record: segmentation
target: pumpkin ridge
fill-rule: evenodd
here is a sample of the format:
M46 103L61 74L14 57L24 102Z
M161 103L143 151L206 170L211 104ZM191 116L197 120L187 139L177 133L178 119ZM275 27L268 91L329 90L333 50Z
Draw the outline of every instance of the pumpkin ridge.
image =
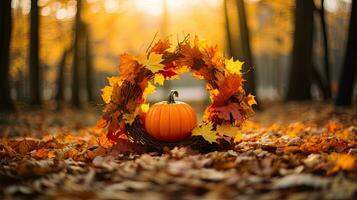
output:
M189 120L190 124L190 128L195 126L195 121L194 123L193 118L192 109L191 111L190 107L186 106L184 106L185 109L188 114L187 118L188 117L192 120ZM192 130L188 130L190 131Z
M182 132L182 128L181 125L182 121L181 116L177 113L179 113L179 111L176 104L175 106L174 104L173 109L175 110L174 114L175 113L177 119L178 119L176 123L179 124L178 129L178 133L181 133Z
M167 113L167 104L163 104L161 107L161 111L159 117L159 128L158 135L160 140L164 140L162 139L165 138L166 132L166 125L165 120L166 122L165 115L163 114Z
M152 126L154 127L153 131L154 129L154 134L156 132L160 133L160 124L158 123L153 123L153 121L157 120L157 117L155 116L159 116L159 121L160 119L160 117L162 108L160 106L156 106L155 109L156 112L155 113L154 112L151 120ZM154 124L157 124L155 127Z

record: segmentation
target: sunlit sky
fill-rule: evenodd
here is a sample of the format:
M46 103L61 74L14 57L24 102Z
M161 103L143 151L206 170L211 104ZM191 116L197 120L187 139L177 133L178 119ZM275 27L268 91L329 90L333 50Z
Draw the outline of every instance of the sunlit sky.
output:
M120 5L127 3L131 5L131 9L144 12L154 16L161 16L163 12L163 7L165 3L169 11L175 11L177 12L184 11L187 6L193 6L202 4L202 0L135 0L130 1L114 0L86 0L87 3L92 4L90 8L91 12L95 13L100 11L101 9L105 9L106 12L111 13L122 11L123 8L127 9L126 5ZM60 2L48 0L39 0L38 4L41 8L42 6L41 13L42 16L48 16L52 14L56 16L57 19L61 20L73 18L76 12L76 0L69 0L66 5L60 3ZM30 0L12 0L12 8L21 7L24 14L28 14L30 10ZM339 5L336 1L343 1L349 3L352 1L350 0L325 0L325 6L326 10L330 12L336 12ZM205 5L214 6L220 6L223 0L204 0ZM257 3L262 0L244 0L248 3Z

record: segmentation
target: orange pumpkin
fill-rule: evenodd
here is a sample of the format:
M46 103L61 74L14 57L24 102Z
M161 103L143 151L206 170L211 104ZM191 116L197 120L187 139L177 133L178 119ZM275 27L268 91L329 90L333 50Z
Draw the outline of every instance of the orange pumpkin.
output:
M196 125L197 121L196 114L193 109L190 105L183 102L177 101L174 100L174 95L178 97L178 91L171 91L169 96L169 100L160 102L153 105L149 110L146 116L145 123L145 127L148 133L157 140L169 142L176 142L184 139L190 136L193 129Z

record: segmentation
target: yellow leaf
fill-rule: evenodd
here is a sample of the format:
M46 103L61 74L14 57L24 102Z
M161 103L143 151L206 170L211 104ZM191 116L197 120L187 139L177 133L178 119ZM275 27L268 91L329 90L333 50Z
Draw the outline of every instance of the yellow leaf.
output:
M147 57L141 58L139 59L139 63L141 63L143 65L147 68L154 73L161 70L166 66L160 63L163 61L162 56L162 55L154 53L151 53L147 59Z
M153 93L156 89L156 87L150 82L148 82L148 84L143 93L143 98L146 99L148 95L149 94Z
M354 166L355 161L356 161L354 157L348 154L343 154L333 153L329 155L328 159L335 164L334 169L333 167L332 172L335 172L340 170L351 170L355 169Z
M250 94L247 96L248 101L249 102L247 102L249 106L254 105L258 104L257 103L255 99L255 96Z
M292 138L297 137L297 134L303 131L305 127L304 124L303 124L300 122L295 122L297 123L293 123L289 125L287 131L286 130L286 135Z
M119 86L120 84L121 86L121 81L119 77L120 76L111 76L113 77L108 77L107 79L109 83L110 86L114 86L117 82Z
M128 124L132 125L133 121L134 122L137 115L137 114L135 111L134 113L130 113L130 114L127 113L123 114L123 118L126 124Z
M241 133L239 132L235 135L234 139L234 143L235 141L237 143L242 141L243 139L243 137Z
M123 114L123 115L122 119L123 118L126 124L128 124L132 125L132 124L135 120L135 118L139 115L141 111L146 112L147 112L149 108L149 104L142 104L136 108L134 112L135 113L127 113Z
M242 62L238 60L234 61L233 56L232 58L228 60L227 58L225 61L225 67L228 72L228 73L233 74L240 74L241 72L242 66L244 62Z
M201 136L207 141L210 143L216 142L216 141L218 137L216 132L214 131L212 131L212 123L207 123L209 124L203 124L199 126L198 126L192 130L192 135Z
M149 103L143 103L145 104L141 104L141 110L146 113L147 112L148 112L150 105L149 107Z
M113 89L114 88L110 86L106 86L101 90L102 92L102 98L105 103L110 103Z
M217 132L221 135L229 136L229 137L233 138L239 133L239 129L238 127L234 127L229 124L222 124L222 125L217 127Z
M154 79L154 83L156 83L160 85L163 85L165 79L163 75L159 73L157 74L155 74Z
M54 151L50 151L47 156L49 159L55 158L56 156Z
M214 90L210 90L210 99L212 103L213 101L214 96L217 96L219 94L219 90L217 89L212 89Z

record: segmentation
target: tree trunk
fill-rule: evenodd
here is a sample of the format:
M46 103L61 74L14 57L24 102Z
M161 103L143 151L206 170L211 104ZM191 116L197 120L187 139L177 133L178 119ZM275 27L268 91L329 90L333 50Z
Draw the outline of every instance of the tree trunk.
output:
M237 0L237 5L239 20L240 34L240 38L241 50L243 51L237 52L237 58L242 60L246 63L243 66L243 71L246 72L245 77L246 80L245 85L245 90L249 93L255 94L255 81L253 67L253 62L250 44L250 40L249 31L247 23L247 19L246 14L244 1L242 0Z
M331 85L330 68L329 49L327 32L326 25L325 15L324 4L324 0L321 0L321 10L319 11L320 17L321 26L322 30L323 37L324 53L324 64L325 68L326 86L325 85L326 90L325 92L326 94L325 99L330 99L331 97Z
M225 22L226 38L226 43L228 48L228 52L229 56L232 56L233 48L232 49L231 33L229 21L227 0L224 0L224 8Z
M85 50L85 54L86 78L86 84L87 98L89 102L90 102L94 101L93 90L93 70L92 54L90 42L90 32L87 26L86 25L85 31L86 29Z
M72 97L71 101L72 105L76 107L80 107L81 106L80 93L80 86L81 84L80 79L80 75L79 71L80 67L80 46L81 26L81 0L77 0L77 12L75 17L74 30L75 31L74 36L73 53L72 74Z
M9 0L7 1L0 1L0 12L1 10L0 19L0 112L12 111L14 108L13 103L10 96L9 70L10 64L10 52L11 30L12 23L11 16L11 1Z
M71 49L65 49L59 62L58 65L57 84L56 83L57 88L56 95L56 99L57 103L59 106L59 108L65 99L65 94L64 96L65 88L65 70L67 57L70 52Z
M313 36L313 17L314 5L313 0L296 0L295 17L295 28L293 48L292 57L292 64L290 72L290 77L286 99L287 101L294 100L311 100L311 94L310 90L311 86L311 80L312 58Z
M339 84L338 94L337 95L335 105L352 105L352 98L354 83L356 77L357 59L357 37L356 39L357 31L357 1L353 0L352 5L349 28L348 37L345 56L343 68L341 74Z
M31 0L30 23L30 43L29 62L29 66L30 88L30 103L33 105L40 105L42 104L41 93L41 75L39 57L39 8L38 10L37 0Z

